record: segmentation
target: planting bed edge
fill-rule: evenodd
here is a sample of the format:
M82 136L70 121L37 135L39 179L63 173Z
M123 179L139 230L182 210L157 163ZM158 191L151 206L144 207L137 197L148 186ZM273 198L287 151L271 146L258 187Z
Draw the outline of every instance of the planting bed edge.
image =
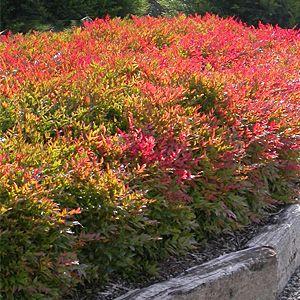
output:
M177 300L225 300L229 299L234 300L242 299L247 300L274 300L277 296L281 292L296 268L300 266L300 205L296 204L288 207L282 216L282 220L277 224L266 226L264 230L257 236L248 242L247 249L234 252L227 254L195 267L188 269L184 274L166 281L152 285L148 287L131 291L115 299L118 300L156 300L160 299Z

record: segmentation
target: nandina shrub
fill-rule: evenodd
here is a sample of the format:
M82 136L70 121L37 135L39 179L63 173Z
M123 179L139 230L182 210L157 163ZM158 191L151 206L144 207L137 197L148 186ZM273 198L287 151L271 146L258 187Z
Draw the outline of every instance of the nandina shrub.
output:
M138 274L148 273L155 275L157 261L173 253L183 253L194 246L193 231L196 227L194 215L191 209L176 199L175 203L170 203L163 198L151 197L140 189L133 190L128 183L139 174L139 170L131 170L125 171L123 167L111 169L108 164L103 168L103 162L98 160L96 153L80 145L75 151L70 164L66 164L63 174L57 174L56 182L52 184L61 186L57 190L53 185L52 196L60 205L70 207L81 207L82 211L77 217L79 225L75 231L79 234L82 245L79 257L81 262L88 266L85 271L89 281L108 279L113 274L121 274L126 277L134 277Z
M208 15L204 17L149 18L113 19L97 20L82 27L58 33L34 33L27 35L1 36L0 83L0 153L5 157L1 189L2 234L13 243L3 243L3 252L13 259L9 248L20 245L14 234L23 235L22 247L18 247L18 266L4 269L5 279L1 292L6 297L24 297L33 291L26 285L30 281L36 295L57 297L66 291L60 286L73 287L78 280L104 282L117 275L132 278L145 274L156 274L159 260L170 255L178 255L193 247L195 239L200 242L219 232L237 229L253 221L258 222L265 211L275 205L292 202L293 196L292 182L299 177L299 58L300 52L299 31L264 25L254 28L235 21ZM21 279L15 280L15 273L6 270L22 270ZM47 277L40 268L46 260Z
M0 154L0 163L1 235L0 243L1 277L0 291L2 299L39 299L47 297L57 298L62 294L71 292L75 284L80 281L80 270L76 250L76 238L70 232L72 225L72 214L76 212L61 210L57 203L47 197L48 192L39 184L40 171L34 168L28 169L22 167L16 162L9 162L7 156Z

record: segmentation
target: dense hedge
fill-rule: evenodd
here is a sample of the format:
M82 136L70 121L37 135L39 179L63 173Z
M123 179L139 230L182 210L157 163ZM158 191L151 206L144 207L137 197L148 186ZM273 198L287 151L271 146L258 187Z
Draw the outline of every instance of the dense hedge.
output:
M1 218L0 261L1 295L6 299L33 299L58 298L61 294L71 293L78 282L97 281L101 283L117 274L131 278L144 274L155 274L158 261L170 255L179 255L210 236L223 230L235 229L252 221L257 221L265 209L291 200L290 180L299 176L299 74L300 32L262 25L257 29L246 26L231 19L224 20L208 15L204 17L151 18L146 17L129 20L107 19L85 24L85 28L77 28L59 33L50 32L0 37L0 184Z
M102 17L106 15L124 17L131 14L140 15L150 14L153 15L174 15L180 12L188 14L204 14L208 12L217 14L221 16L234 16L249 24L257 25L260 20L264 23L278 24L283 27L293 27L300 24L300 2L296 0L183 0L96 0L67 0L63 1L59 0L52 1L44 0L2 0L0 3L0 29L9 29L15 32L18 31L26 32L31 29L45 30L50 29L60 30L71 25L78 25L78 20L86 16L94 17Z

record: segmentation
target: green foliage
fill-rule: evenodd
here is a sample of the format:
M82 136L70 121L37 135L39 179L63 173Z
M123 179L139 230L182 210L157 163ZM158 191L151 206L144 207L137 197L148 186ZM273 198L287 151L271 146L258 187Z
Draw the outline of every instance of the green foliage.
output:
M56 203L47 198L45 191L33 177L34 170L25 170L17 167L15 163L9 163L5 166L2 160L0 187L0 200L1 204L0 215L1 228L0 237L0 257L1 271L0 292L4 299L44 299L48 297L58 298L62 293L69 293L78 281L78 260L75 251L76 240L70 232L72 225L69 214L60 210ZM9 172L2 172L9 167ZM31 193L34 187L36 193Z
M174 15L179 12L188 13L186 14L194 13L203 14L207 12L217 14L224 17L233 16L249 24L257 25L259 21L265 23L278 24L284 27L292 27L300 24L300 2L296 0L216 0L159 0L158 2L162 7L163 13L170 15Z
M77 24L80 19L86 16L94 18L108 15L113 17L118 16L125 17L131 14L140 15L145 14L147 11L149 6L147 0L86 0L67 0L63 1L57 0L50 1L44 0L2 0L0 4L1 6L0 11L1 29L9 29L16 32L26 32L31 29L40 30L44 30L51 29L60 30L67 26Z
M148 13L155 15L163 14L168 15L175 15L180 12L188 14L203 14L207 12L218 14L221 16L233 16L249 24L257 25L260 20L264 23L278 24L284 27L292 27L300 24L300 2L296 0L223 0L150 0L86 0L70 0L62 1L56 0L52 1L40 0L19 0L15 1L11 0L2 0L0 4L0 29L9 29L15 32L26 32L31 29L40 30L50 30L48 29L60 30L68 26L78 25L81 18L88 16L94 18L108 15L112 17L118 16L125 17L132 14L137 15L144 15Z

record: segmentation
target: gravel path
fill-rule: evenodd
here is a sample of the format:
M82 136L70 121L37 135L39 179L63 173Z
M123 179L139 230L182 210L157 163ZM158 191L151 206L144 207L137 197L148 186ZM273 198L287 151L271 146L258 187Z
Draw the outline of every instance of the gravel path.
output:
M300 266L296 271L291 278L283 291L278 298L278 300L300 300Z

